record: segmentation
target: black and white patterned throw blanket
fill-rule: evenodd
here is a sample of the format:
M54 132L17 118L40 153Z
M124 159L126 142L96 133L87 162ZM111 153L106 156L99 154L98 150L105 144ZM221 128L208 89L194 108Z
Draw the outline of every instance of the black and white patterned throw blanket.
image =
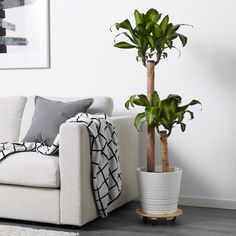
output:
M99 214L103 217L107 217L107 206L117 199L120 195L122 187L121 171L120 168L118 146L118 142L115 128L108 116L104 114L97 114L93 115L84 113L79 113L74 117L66 121L66 123L75 123L73 122L83 123L88 129L90 139L92 174L92 178L94 197ZM19 152L38 152L45 155L52 155L58 152L59 148L59 133L51 147L46 146L42 143L7 143L9 142L0 143L0 163L11 154Z

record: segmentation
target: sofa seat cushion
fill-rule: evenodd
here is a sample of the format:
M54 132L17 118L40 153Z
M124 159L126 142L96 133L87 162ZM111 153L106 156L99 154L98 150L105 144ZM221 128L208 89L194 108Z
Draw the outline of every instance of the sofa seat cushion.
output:
M20 153L12 154L3 161L0 165L0 184L20 185L27 186L36 187L55 188L59 188L60 184L59 169L59 163L58 156L49 156L34 152L22 152Z

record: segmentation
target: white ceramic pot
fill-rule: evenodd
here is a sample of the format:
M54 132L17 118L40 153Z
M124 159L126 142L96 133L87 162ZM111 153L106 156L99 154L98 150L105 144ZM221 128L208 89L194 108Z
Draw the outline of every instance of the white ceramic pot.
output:
M141 167L136 170L138 182L139 194L141 205L142 210L146 213L153 214L164 214L166 213L170 214L176 212L177 209L180 190L181 179L182 173L182 169L177 167L170 168L172 172L166 172L162 173L161 171L162 167L156 167L156 172L147 172L145 167Z

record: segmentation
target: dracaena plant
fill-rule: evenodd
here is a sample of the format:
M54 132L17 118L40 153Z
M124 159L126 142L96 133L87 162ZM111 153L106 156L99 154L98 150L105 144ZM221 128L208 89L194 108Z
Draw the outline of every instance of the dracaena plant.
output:
M127 19L119 23L113 24L120 33L116 35L114 40L115 42L114 46L123 49L136 49L137 53L136 61L142 61L143 65L147 68L147 97L144 95L132 96L126 104L126 107L137 105L145 106L145 112L137 115L135 122L136 127L140 122L142 123L145 119L147 123L147 172L155 172L155 126L160 134L166 141L168 133L170 135L172 129L175 124L180 126L184 131L185 125L182 119L185 113L189 113L192 118L193 114L189 110L185 110L184 106L180 109L184 109L182 112L178 110L181 99L179 96L173 95L162 101L158 100L158 95L154 92L155 66L159 63L161 59L168 57L167 50L175 49L180 50L173 44L178 38L184 47L187 43L187 37L179 32L180 27L187 24L174 24L170 22L168 14L163 17L157 10L152 8L145 13L141 13L137 10L134 11L135 24L134 25ZM160 131L159 128L161 124L167 131ZM189 106L193 105L194 101L187 105Z
M146 66L148 60L154 60L157 65L162 58L168 58L167 49L177 48L174 45L174 40L179 38L184 47L187 43L187 37L184 35L179 33L180 26L185 24L174 24L169 22L169 15L164 16L155 9L150 9L145 13L141 13L137 10L134 11L135 23L134 27L127 18L120 23L115 23L115 26L118 31L123 30L122 32L118 34L115 38L115 42L114 46L118 48L126 49L135 48L137 49L137 55L136 59L141 60L144 66ZM120 36L124 36L126 40L121 41L117 42L117 40Z
M171 94L165 99L161 100L157 92L155 90L152 96L151 103L148 99L145 94L135 95L131 96L129 100L128 99L124 106L128 109L135 106L140 106L144 107L144 112L137 114L134 123L135 127L140 131L142 130L142 127L146 122L148 126L155 128L160 136L161 149L162 153L162 165L164 173L169 171L169 165L167 145L167 139L171 134L173 127L180 126L183 133L186 128L186 124L183 122L186 114L188 114L191 120L194 119L194 115L192 111L189 110L189 107L198 104L202 105L199 101L193 100L189 103L181 106L182 99L179 95Z

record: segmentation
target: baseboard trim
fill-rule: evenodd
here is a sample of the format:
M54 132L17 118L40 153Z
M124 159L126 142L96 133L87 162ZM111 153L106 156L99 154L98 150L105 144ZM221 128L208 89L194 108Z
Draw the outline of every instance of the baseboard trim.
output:
M179 201L179 205L192 206L204 207L215 208L229 209L236 210L236 200L220 199L201 198L199 197L181 196L180 195Z

